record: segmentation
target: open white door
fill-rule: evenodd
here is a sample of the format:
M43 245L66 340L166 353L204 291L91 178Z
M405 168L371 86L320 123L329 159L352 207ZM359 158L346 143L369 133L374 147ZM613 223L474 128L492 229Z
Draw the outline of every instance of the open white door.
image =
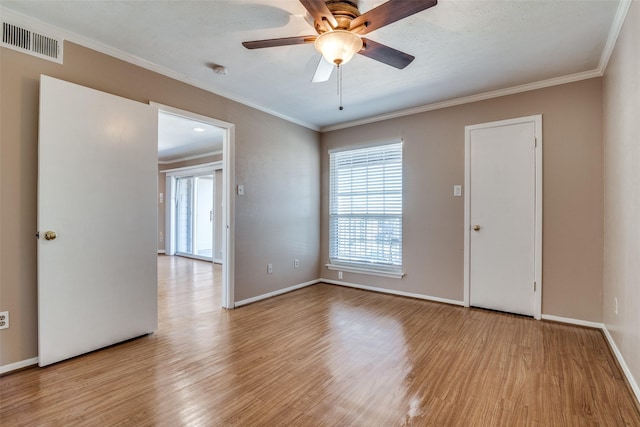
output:
M156 257L157 203L157 108L42 75L40 93L38 206L38 291L39 365L43 366L157 330L157 261ZM56 232L55 238L48 240L44 237L48 231Z
M466 160L465 265L465 302L469 305L532 316L540 318L541 246L541 172L541 115L466 127Z

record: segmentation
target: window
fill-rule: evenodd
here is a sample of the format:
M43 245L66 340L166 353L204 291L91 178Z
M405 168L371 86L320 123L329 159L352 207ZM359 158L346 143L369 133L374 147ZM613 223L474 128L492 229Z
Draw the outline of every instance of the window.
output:
M330 261L329 268L357 271L355 272L387 273L392 277L401 277L402 267L402 142L369 147L330 152Z

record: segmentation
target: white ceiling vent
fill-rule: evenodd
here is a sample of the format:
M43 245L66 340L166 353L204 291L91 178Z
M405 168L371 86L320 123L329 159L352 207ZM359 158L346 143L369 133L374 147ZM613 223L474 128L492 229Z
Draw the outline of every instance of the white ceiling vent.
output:
M59 63L63 63L63 39L55 37L47 36L21 25L17 25L2 21L2 46L35 56L41 58L50 60Z

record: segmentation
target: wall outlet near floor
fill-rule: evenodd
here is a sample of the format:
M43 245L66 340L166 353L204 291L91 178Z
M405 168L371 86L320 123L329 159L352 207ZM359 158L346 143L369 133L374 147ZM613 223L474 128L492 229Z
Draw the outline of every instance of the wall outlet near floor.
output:
M618 300L616 296L614 299L614 311L615 315L618 315Z
M268 274L272 274L273 272L273 264L269 263L267 266L267 272Z
M9 328L9 312L7 311L2 311L4 312L0 312L0 329L5 329Z
M159 235L159 241L162 242L164 241L164 236L163 232L160 232Z
M342 271L338 271L338 279L341 279L339 280L343 279L343 273Z
M294 268L298 268L300 267L300 263L299 259L295 258L297 259L294 259Z

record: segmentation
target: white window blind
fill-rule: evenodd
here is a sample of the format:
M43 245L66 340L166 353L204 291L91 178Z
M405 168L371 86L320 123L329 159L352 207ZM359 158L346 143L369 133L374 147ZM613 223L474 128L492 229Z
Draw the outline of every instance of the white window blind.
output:
M330 264L347 264L377 270L397 272L402 270L402 142L330 153Z

